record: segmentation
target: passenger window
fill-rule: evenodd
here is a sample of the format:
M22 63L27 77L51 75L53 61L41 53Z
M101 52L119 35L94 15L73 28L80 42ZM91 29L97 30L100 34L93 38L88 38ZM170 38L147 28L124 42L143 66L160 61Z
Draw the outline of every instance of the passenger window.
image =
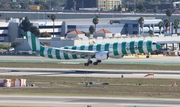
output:
M129 47L126 47L126 50L129 51Z
M136 50L139 48L136 46L133 48Z

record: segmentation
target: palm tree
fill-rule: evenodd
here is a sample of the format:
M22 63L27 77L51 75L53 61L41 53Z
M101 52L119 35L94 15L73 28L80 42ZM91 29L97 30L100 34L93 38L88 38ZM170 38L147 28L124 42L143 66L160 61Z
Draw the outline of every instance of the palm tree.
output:
M76 1L74 0L72 0L72 7L75 12L76 9Z
M172 14L172 10L171 9L167 9L166 11L166 15L169 17L169 21Z
M171 23L170 18L172 14L172 10L170 8L166 10L166 14L169 18L169 20ZM169 31L170 33L170 30ZM173 31L172 30L172 32L173 32Z
M22 29L25 33L25 31L30 31L31 28L31 24L28 18L26 16L25 19L21 22L22 28Z
M36 26L32 26L30 29L30 33L31 32L37 37L41 36L40 35L39 27L38 29Z
M138 24L139 23L141 28L143 28L144 20L143 16L142 18L141 16L138 20Z
M165 19L164 21L164 25L166 28L166 32L167 34L167 29L170 25L170 23L169 19Z
M91 33L92 35L95 31L95 29L93 25L92 24L89 28L90 35Z
M54 22L56 18L56 17L53 13L50 17L48 14L48 18L49 16L53 22L53 38L54 36Z
M177 35L177 31L179 23L179 19L175 19L174 22L174 26L175 32Z
M148 32L151 37L154 33L153 30L149 30Z
M117 10L120 11L122 10L122 7L119 3Z
M160 35L161 33L161 29L164 25L162 21L161 20L158 24L158 26L160 30Z
M94 17L92 21L95 27L95 33L96 31L96 26L99 22L98 16L95 17L95 19Z
M117 11L117 7L118 6L114 5L114 11Z

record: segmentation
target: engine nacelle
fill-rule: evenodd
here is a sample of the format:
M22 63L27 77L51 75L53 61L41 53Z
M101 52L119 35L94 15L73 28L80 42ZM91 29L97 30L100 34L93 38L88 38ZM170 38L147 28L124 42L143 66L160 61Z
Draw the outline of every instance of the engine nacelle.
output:
M105 60L109 58L109 53L104 51L103 52L99 52L95 53L95 58L98 60Z
M177 55L180 56L180 51L179 52L178 50Z
M124 57L124 55L118 55L116 56L110 56L110 58L118 59L117 58L119 59Z

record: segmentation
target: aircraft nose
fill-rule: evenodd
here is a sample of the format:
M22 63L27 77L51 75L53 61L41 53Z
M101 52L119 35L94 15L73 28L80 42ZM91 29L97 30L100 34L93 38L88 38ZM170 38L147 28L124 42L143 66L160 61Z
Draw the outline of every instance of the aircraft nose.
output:
M161 44L156 44L156 48L159 49L161 46Z

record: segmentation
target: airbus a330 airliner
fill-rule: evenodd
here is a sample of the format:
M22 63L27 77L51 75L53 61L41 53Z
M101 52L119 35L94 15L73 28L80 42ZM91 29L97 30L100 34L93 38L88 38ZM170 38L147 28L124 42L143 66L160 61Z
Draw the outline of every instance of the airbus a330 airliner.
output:
M161 47L161 45L154 41L148 40L144 40L124 42L105 43L101 44L95 44L76 46L67 46L58 48L56 47L50 47L45 45L41 42L39 41L37 37L36 37L30 31L24 32L24 34L32 51L32 52L36 52L40 54L40 56L49 58L58 59L78 59L83 58L87 59L87 62L83 64L86 66L93 63L95 66L103 60L105 60L109 58L121 58L125 55L132 54L138 54L143 53L147 54L150 52L157 50ZM97 60L94 62L91 61L93 60L90 60L94 58Z

